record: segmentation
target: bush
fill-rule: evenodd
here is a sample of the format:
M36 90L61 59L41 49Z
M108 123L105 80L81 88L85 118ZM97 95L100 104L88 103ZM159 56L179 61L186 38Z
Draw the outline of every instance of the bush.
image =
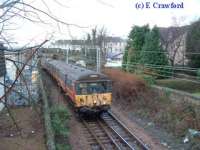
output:
M69 132L69 130L67 126L67 123L69 118L69 114L67 110L64 106L58 105L54 106L51 110L51 118L52 126L54 130L56 136L62 136L67 137Z
M143 75L142 77L146 82L148 85L151 85L156 83L156 80L153 76L149 75Z
M71 147L69 145L63 144L56 144L56 150L71 150Z

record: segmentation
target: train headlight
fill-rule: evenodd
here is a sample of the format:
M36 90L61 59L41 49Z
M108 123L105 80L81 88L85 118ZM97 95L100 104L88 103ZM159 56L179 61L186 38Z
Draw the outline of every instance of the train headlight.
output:
M94 104L98 103L96 102L98 101L94 100Z
M107 104L106 103L106 101L103 101L103 105Z

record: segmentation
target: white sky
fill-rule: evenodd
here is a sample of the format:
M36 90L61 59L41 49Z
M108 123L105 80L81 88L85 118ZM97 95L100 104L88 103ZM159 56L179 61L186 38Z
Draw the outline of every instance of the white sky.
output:
M89 28L80 29L75 27L70 27L71 34L75 38L81 38L88 32L96 25L100 27L105 26L107 30L110 35L121 36L126 38L133 25L141 25L148 24L151 26L155 25L165 27L169 26L174 25L172 17L176 17L179 25L184 25L188 24L197 19L200 18L200 0L43 0L46 2L53 15L57 17L61 20L67 22L77 24L81 26L88 26ZM60 39L61 38L69 39L70 38L67 27L63 25L60 26L60 32L57 25L55 22L49 20L50 23L51 21L51 25L38 24L34 24L27 21L17 20L16 22L18 23L20 28L18 30L12 31L12 33L18 43L26 43L27 41L38 42L48 36L48 33L54 33L54 38ZM161 3L182 2L184 3L184 9L153 9L155 8L139 10L135 8L136 2L157 2ZM42 10L48 11L44 5L41 0L35 0L33 5ZM63 7L59 5L56 1L63 4L68 7ZM108 5L104 5L103 2L108 3ZM46 20L48 20L46 17L42 17Z

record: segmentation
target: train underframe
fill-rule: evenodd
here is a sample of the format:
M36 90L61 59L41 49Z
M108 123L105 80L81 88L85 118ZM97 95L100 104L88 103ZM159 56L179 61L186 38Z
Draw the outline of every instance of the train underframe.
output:
M100 105L102 106L98 106L92 107L84 106L77 108L76 109L77 114L78 113L89 114L93 114L98 113L96 114L100 113L105 112L110 109L110 105Z

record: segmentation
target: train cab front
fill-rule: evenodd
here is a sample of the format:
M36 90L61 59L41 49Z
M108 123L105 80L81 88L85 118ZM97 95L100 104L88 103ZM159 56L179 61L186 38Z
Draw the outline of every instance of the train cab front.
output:
M112 82L110 81L99 81L95 82L77 82L76 85L76 93L75 100L76 106L78 109L80 113L93 113L98 113L103 111L107 111L109 109L112 102Z

